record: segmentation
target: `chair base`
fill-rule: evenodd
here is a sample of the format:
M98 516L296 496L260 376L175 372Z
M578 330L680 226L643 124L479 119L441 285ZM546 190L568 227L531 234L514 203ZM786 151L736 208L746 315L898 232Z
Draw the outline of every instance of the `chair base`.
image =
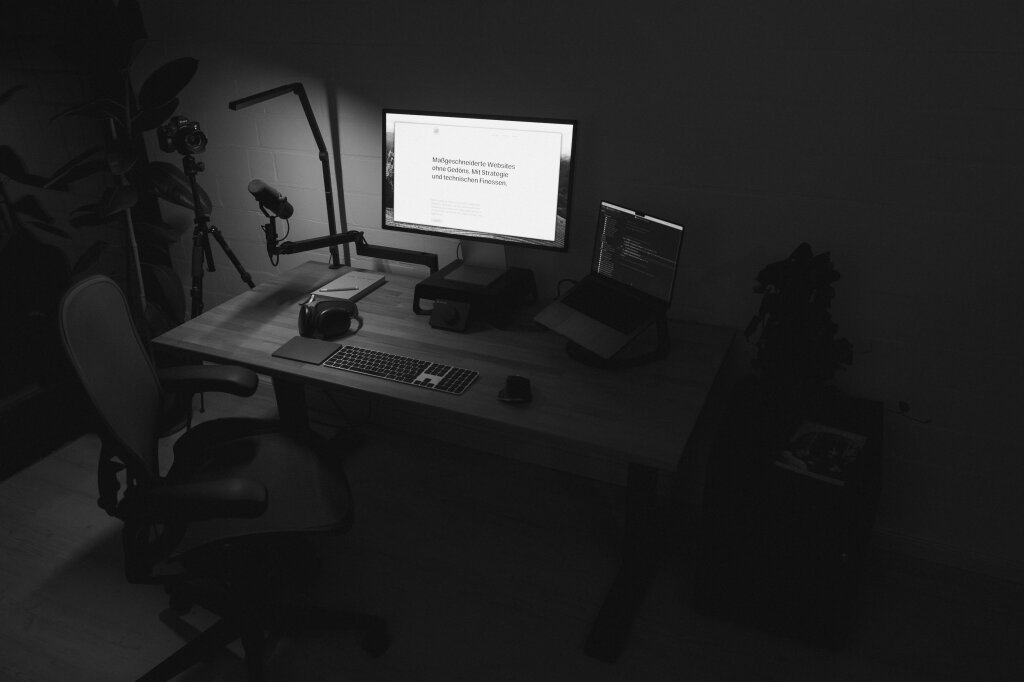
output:
M183 563L186 569L199 569L194 573L187 573L165 583L170 607L161 614L161 619L189 642L139 679L149 682L170 679L219 651L235 640L241 640L249 679L256 682L264 679L263 662L281 637L294 632L313 629L354 631L362 634L362 648L374 658L385 653L390 643L387 623L383 618L369 614L322 607L313 603L314 596L307 591L319 571L319 560L310 538L284 535L271 542L264 538L249 543L237 542L198 553ZM221 618L205 631L200 631L181 618L196 605Z
M223 617L204 631L200 631L181 619L181 610L170 608L161 613L161 620L189 641L184 646L139 678L139 682L154 682L170 680L194 665L219 652L235 640L241 640L249 681L260 682L265 679L263 665L265 659L281 636L303 629L331 629L356 631L363 634L362 647L372 658L383 655L389 647L390 639L386 621L374 615L323 608L292 605L270 609L271 613L249 613L232 617Z

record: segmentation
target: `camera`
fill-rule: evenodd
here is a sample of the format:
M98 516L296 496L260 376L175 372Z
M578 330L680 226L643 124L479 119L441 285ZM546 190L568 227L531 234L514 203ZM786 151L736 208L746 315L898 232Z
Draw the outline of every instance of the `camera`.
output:
M201 130L198 122L189 120L183 116L174 116L164 125L157 129L159 145L164 152L177 152L184 155L200 153L204 151L208 142L207 136Z

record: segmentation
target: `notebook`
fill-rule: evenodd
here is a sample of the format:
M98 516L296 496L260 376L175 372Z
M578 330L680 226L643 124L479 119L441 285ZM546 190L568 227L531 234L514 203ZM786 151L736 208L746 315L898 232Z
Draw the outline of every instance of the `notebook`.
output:
M672 299L683 235L683 226L607 202L601 202L590 273L563 296L546 307L535 317L536 321L604 359L611 358L666 312Z
M354 302L384 284L386 280L384 274L376 272L365 271L352 269L313 292L317 295L318 299L329 298L350 300Z

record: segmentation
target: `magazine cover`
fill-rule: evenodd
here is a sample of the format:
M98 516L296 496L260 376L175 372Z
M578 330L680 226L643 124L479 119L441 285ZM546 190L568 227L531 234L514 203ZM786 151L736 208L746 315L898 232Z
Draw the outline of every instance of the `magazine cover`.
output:
M844 485L849 467L856 459L866 443L866 436L845 431L806 420L795 431L787 447L778 456L774 464L782 468L837 485Z

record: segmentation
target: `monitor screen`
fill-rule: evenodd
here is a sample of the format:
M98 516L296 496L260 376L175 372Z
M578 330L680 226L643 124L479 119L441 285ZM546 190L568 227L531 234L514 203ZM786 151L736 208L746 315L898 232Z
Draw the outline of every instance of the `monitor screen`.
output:
M667 303L672 297L684 230L683 226L602 201L600 210L592 268L594 272L641 291Z
M559 250L566 250L576 122L572 121L389 110L383 111L383 172L382 211L384 228L457 238Z

